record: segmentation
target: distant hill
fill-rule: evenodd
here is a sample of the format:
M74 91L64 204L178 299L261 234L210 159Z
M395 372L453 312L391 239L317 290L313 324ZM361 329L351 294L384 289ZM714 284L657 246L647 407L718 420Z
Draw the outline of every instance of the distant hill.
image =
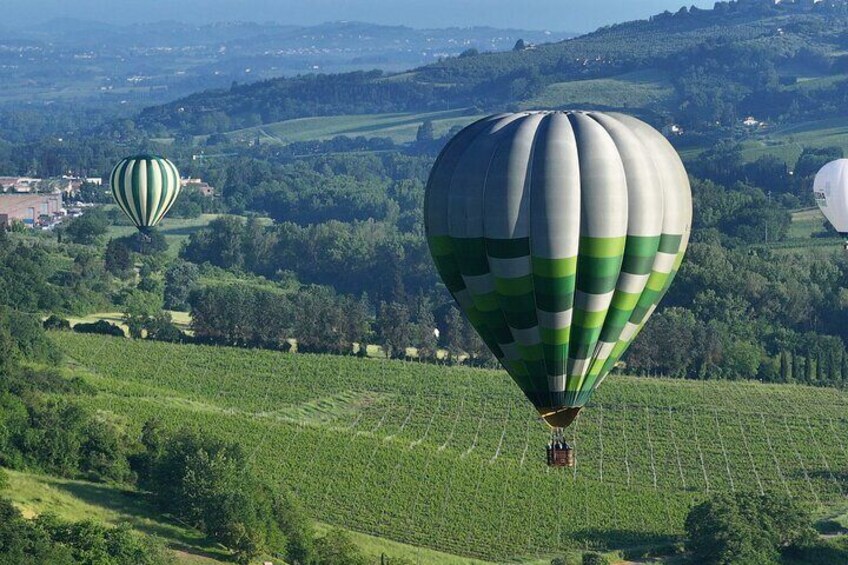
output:
M578 38L499 53L468 52L403 73L361 72L342 74L311 74L288 79L275 79L196 94L165 105L145 109L138 122L150 131L200 134L222 132L308 116L394 112L419 112L474 107L477 112L532 107L554 108L580 106L585 108L622 109L642 115L657 123L675 122L700 135L735 127L749 114L771 122L786 123L844 115L848 94L848 3L844 0L784 2L776 4L771 0L720 1L711 11L694 8L603 28Z
M390 71L402 70L458 55L467 48L485 51L509 50L521 38L529 42L560 40L575 35L569 33L483 27L436 29L420 29L355 22L330 22L313 26L301 26L242 22L196 25L170 21L120 26L69 19L56 19L36 26L0 27L0 80L4 84L0 104L12 105L67 102L95 105L110 104L140 108L170 100L203 89L230 86L233 81L244 82L310 72L343 72L378 68Z

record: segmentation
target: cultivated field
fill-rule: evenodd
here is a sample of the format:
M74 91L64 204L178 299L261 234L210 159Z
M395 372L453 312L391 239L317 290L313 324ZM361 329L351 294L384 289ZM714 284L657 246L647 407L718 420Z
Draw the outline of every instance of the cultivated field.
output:
M611 377L568 435L577 447L577 467L567 471L547 469L542 460L547 433L503 372L375 360L166 344L55 332L55 339L99 393L82 401L135 426L155 416L171 426L195 426L243 444L262 477L292 486L319 520L383 537L458 554L496 560L547 556L576 547L624 548L656 546L678 538L688 506L710 492L782 490L811 504L822 514L844 512L848 504L848 395L837 390L734 382L701 382Z
M354 115L324 116L294 119L233 131L227 135L233 139L252 140L257 138L264 143L279 143L284 144L301 141L322 140L339 136L375 138L377 137L390 138L397 143L407 143L415 140L418 128L425 120L432 120L436 137L446 134L454 126L464 126L484 116L470 114L467 109L420 113L397 113Z

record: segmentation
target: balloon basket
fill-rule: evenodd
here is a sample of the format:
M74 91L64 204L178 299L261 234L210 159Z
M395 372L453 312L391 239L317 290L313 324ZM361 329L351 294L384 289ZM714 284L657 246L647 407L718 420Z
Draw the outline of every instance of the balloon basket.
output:
M562 429L557 429L552 432L552 436L547 448L547 465L553 467L574 467L575 463L574 449L565 441L562 433Z

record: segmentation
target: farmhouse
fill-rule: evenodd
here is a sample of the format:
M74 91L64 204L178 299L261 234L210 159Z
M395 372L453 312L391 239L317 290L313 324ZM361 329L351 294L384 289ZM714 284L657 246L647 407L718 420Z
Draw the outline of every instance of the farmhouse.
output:
M206 182L199 178L185 178L180 180L180 184L182 188L186 188L190 187L196 189L203 197L214 197L215 193L215 189Z

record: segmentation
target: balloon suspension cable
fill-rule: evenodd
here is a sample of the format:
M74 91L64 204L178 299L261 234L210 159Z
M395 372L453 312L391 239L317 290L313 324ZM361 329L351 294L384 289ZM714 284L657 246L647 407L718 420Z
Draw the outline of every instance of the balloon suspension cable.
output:
M551 429L551 438L550 442L552 446L559 445L568 446L564 436L564 429L559 427L555 427Z

